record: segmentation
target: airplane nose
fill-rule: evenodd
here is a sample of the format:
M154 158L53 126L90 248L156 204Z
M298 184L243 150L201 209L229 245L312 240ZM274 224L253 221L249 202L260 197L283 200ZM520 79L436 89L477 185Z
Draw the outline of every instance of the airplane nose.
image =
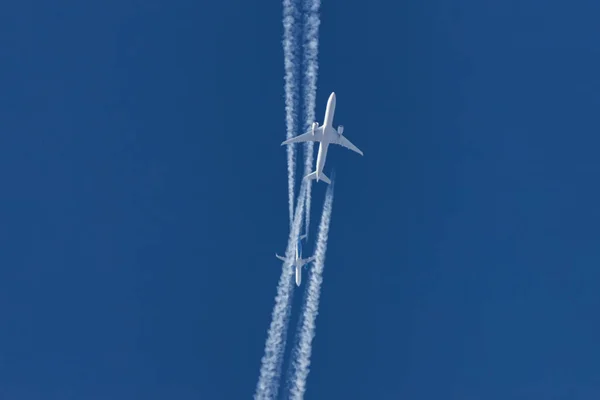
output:
M336 97L335 92L332 92L331 96L330 94L330 98L335 99Z

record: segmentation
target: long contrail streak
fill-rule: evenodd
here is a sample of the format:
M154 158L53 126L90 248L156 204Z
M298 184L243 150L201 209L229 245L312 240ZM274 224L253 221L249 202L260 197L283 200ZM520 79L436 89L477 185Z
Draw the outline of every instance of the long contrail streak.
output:
M304 74L303 78L305 131L309 130L311 125L315 120L315 114L318 68L318 54L319 34L320 18L319 14L320 4L320 0L304 0L303 58L304 64ZM312 172L313 162L313 142L307 142L305 145L305 154L304 177ZM311 192L312 182L309 181L307 187L307 198L305 208L305 231L308 232L310 223L311 199Z
M268 400L276 398L279 385L279 381L284 353L293 291L293 263L284 262L276 293L275 304L272 313L272 318L268 332L264 355L261 361L260 374L254 398L258 400ZM290 231L285 257L289 260L294 257L295 244L298 238L303 219L304 204L306 185L302 184L301 186L293 221Z
M298 63L296 51L298 46L296 37L298 32L297 21L299 12L296 5L296 0L283 0L283 38L282 42L284 54L284 79L286 126L286 139L293 138L296 134L298 98ZM296 166L295 153L295 145L287 145L288 192L289 210L290 228L293 222L294 208L295 170Z
M306 389L306 383L309 372L310 361L312 350L312 341L315 335L316 325L316 318L318 314L318 310L327 246L328 235L332 211L333 193L333 181L327 190L318 233L315 255L315 260L308 283L300 322L299 335L293 354L292 372L290 384L290 399L295 400L302 400Z

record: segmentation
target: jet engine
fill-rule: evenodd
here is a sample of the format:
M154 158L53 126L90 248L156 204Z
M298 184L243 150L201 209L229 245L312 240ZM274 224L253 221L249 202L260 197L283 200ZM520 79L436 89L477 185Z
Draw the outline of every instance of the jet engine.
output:
M337 131L339 135L343 135L344 128L343 125L339 125Z
M315 134L315 130L317 129L319 125L318 122L313 122L312 127L312 132L313 136Z

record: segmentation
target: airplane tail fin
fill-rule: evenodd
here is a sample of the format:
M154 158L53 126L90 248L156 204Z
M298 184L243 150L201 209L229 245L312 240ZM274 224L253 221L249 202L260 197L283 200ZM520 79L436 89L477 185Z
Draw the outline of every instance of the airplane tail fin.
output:
M316 171L311 173L304 177L308 180L315 179L318 181L321 180L328 184L331 184L331 182L329 178L323 173L319 174L318 175Z

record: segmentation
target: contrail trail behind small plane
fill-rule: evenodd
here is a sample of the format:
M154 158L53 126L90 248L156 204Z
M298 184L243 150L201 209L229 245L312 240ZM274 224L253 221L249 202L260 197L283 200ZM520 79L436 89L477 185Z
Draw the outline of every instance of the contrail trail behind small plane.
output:
M292 264L284 262L279 281L270 325L265 346L265 352L261 362L260 374L254 398L258 400L274 399L277 395L283 359L293 291L293 273ZM289 236L286 252L286 259L294 258L295 243L298 238L303 219L304 203L306 192L306 185L304 182L301 186L293 221Z
M312 349L312 341L315 335L316 325L323 274L329 229L332 211L333 195L333 185L329 185L327 190L318 233L315 255L315 261L309 278L308 285L300 321L299 338L294 349L293 354L292 370L290 382L290 399L295 400L302 400L306 389L306 383L309 372L310 360Z
M284 68L285 72L284 77L285 104L286 120L286 138L292 138L296 132L298 96L298 72L297 48L298 46L296 37L298 34L297 21L299 12L298 11L295 0L283 0L283 26L284 30L282 43L284 54ZM288 193L290 229L293 222L294 206L294 192L296 160L295 159L295 147L290 145L287 149Z

